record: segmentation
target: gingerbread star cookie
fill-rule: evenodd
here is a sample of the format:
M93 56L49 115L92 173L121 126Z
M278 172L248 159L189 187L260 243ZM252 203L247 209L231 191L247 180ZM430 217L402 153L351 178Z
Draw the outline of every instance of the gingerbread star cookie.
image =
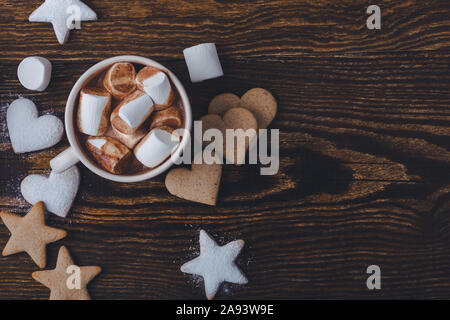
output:
M181 271L185 273L199 275L203 277L204 281L206 295L209 300L213 299L219 288L222 282L228 282L238 284L245 284L249 281L235 263L235 260L246 243L242 240L233 241L223 246L219 246L209 234L202 229L200 232L200 256L186 263L181 266Z
M51 290L50 300L91 300L87 289L87 284L96 276L101 272L101 268L97 266L89 266L79 267L75 265L66 247L62 246L59 251L56 268L53 270L38 271L33 273L32 276L35 280L43 284Z
M41 269L46 266L46 245L66 237L67 233L63 230L49 227L45 225L45 208L43 202L36 203L25 217L21 217L10 213L4 212L0 213L0 216L4 223L11 233L11 237L3 250L3 256L7 256L25 251Z

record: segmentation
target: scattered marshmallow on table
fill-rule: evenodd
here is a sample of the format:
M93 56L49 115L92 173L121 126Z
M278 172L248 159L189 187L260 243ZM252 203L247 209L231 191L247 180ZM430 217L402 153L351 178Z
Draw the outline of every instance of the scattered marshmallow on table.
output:
M111 109L111 96L108 91L98 88L83 88L80 94L77 124L80 131L85 134L95 136L103 135L106 131L108 127L108 123Z
M142 163L146 167L152 168L156 167L166 160L178 146L180 137L173 134L167 131L159 129L153 129L141 141L134 150L134 153L138 161Z
M147 93L152 99L155 104L156 110L162 110L168 107L173 103L175 99L175 95L170 83L170 81L166 73L152 66L149 66L144 68L137 74L136 79L137 85L139 89Z
M68 26L68 19L72 17L77 17L77 13L79 13L79 21L88 21L97 20L97 15L92 9L79 0L46 0L43 4L32 13L29 17L29 22L45 22L52 23L56 37L60 44L64 44L69 39L70 29Z
M146 94L137 90L122 101L111 114L111 122L115 129L125 134L133 134L148 118L152 113L154 109L154 105L152 99Z
M20 82L25 88L29 90L38 91L42 92L47 88L50 82L51 78L52 69L52 65L50 61L43 57L34 56L25 58L19 65L17 72L18 78Z
M7 111L7 124L12 147L15 153L23 153L41 150L55 146L61 139L64 132L64 127L62 121L58 118L52 115L45 115L38 118L38 111L35 104L30 99L20 98L10 104Z
M51 172L48 178L43 175L29 175L21 182L21 191L23 196L27 202L33 205L40 201L44 202L47 210L61 217L66 217L71 207L79 188L80 176L78 168L74 166L61 173Z
M206 80L220 77L224 75L217 51L214 43L206 43L198 45L186 49L183 51L185 59L189 72L192 83L200 82Z

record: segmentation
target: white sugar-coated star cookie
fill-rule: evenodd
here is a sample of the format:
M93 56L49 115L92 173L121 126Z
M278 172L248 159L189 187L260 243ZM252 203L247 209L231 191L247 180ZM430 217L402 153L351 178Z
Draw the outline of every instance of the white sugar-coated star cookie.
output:
M68 39L70 31L70 25L69 17L77 17L79 12L79 21L88 21L97 20L97 15L92 9L79 0L46 0L43 4L32 13L29 17L29 22L45 22L52 23L57 39L60 44L64 44Z
M209 234L203 230L200 231L200 256L188 262L181 266L181 272L203 276L206 295L209 300L213 299L219 288L222 282L228 282L238 284L244 284L249 283L247 279L235 263L235 260L246 243L242 240L237 240L229 243L223 246L219 246Z

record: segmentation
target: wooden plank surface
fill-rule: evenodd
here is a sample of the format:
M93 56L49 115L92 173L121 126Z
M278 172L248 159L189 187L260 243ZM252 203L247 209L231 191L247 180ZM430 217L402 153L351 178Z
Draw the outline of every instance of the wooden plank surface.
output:
M259 176L259 166L224 166L218 206L213 208L175 198L164 188L164 175L150 181L133 184L121 184L102 180L80 165L83 182L67 220L48 215L49 224L69 230L69 237L59 243L67 245L79 265L96 264L103 268L102 274L92 283L90 290L94 299L195 299L204 297L201 282L181 273L179 266L198 253L198 229L203 228L212 233L222 244L240 237L248 243L238 262L251 281L245 286L226 285L217 298L230 299L366 298L450 298L450 282L450 5L449 1L382 1L382 30L370 31L365 28L367 1L133 1L93 0L85 2L99 14L100 21L81 24L83 29L73 32L67 45L59 46L49 24L29 23L26 18L42 1L0 0L0 209L24 215L31 208L20 195L19 182L29 173L49 173L49 160L68 145L66 138L53 149L18 156L12 152L5 122L7 104L20 95L33 99L41 112L63 117L66 98L75 81L91 65L106 57L123 54L135 54L157 59L177 74L190 94L195 120L206 113L209 101L218 93L233 92L240 95L250 88L263 87L272 91L279 102L279 113L270 128L280 128L280 172L275 176ZM0 298L45 299L49 291L30 278L35 266L25 254L0 258ZM199 84L191 84L181 50L187 46L208 41L217 42L226 76ZM15 74L17 66L23 57L36 54L48 57L54 64L53 81L44 93L29 92L20 85ZM372 264L380 265L382 272L382 291L369 291L366 287L366 267ZM49 246L48 267L54 267L59 244ZM8 240L8 230L0 225L0 247Z

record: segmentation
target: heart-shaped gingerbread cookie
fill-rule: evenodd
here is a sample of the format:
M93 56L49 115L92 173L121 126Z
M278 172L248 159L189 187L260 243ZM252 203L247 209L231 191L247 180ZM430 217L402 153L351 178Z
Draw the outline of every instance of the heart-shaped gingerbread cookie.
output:
M200 119L202 123L203 134L209 129L215 128L222 132L224 147L222 151L228 163L240 165L244 163L246 153L251 141L257 136L258 124L256 119L252 112L244 108L232 108L225 112L222 118L218 115L212 114L206 115ZM234 145L227 143L226 133L226 129L230 129L234 130Z
M64 131L63 122L58 118L51 115L45 115L38 118L38 112L35 104L30 99L20 98L11 103L7 111L7 124L12 147L15 153L24 153L49 148L57 144L62 138Z
M52 172L48 178L42 175L29 175L21 182L21 191L26 201L34 205L35 204L40 201L44 202L47 210L61 217L65 217L69 211L76 195L78 190L80 178L79 169L74 165L73 167L61 173Z
M232 108L241 107L250 110L256 118L260 129L265 129L268 127L275 117L278 109L277 102L270 92L261 88L255 88L248 91L240 98L234 94L228 93L221 94L215 97L210 103L208 110L209 114L215 114L222 115Z
M171 194L184 199L213 206L216 205L221 178L222 170L222 164L192 164L192 169L178 168L173 169L167 174L165 182L166 188Z

